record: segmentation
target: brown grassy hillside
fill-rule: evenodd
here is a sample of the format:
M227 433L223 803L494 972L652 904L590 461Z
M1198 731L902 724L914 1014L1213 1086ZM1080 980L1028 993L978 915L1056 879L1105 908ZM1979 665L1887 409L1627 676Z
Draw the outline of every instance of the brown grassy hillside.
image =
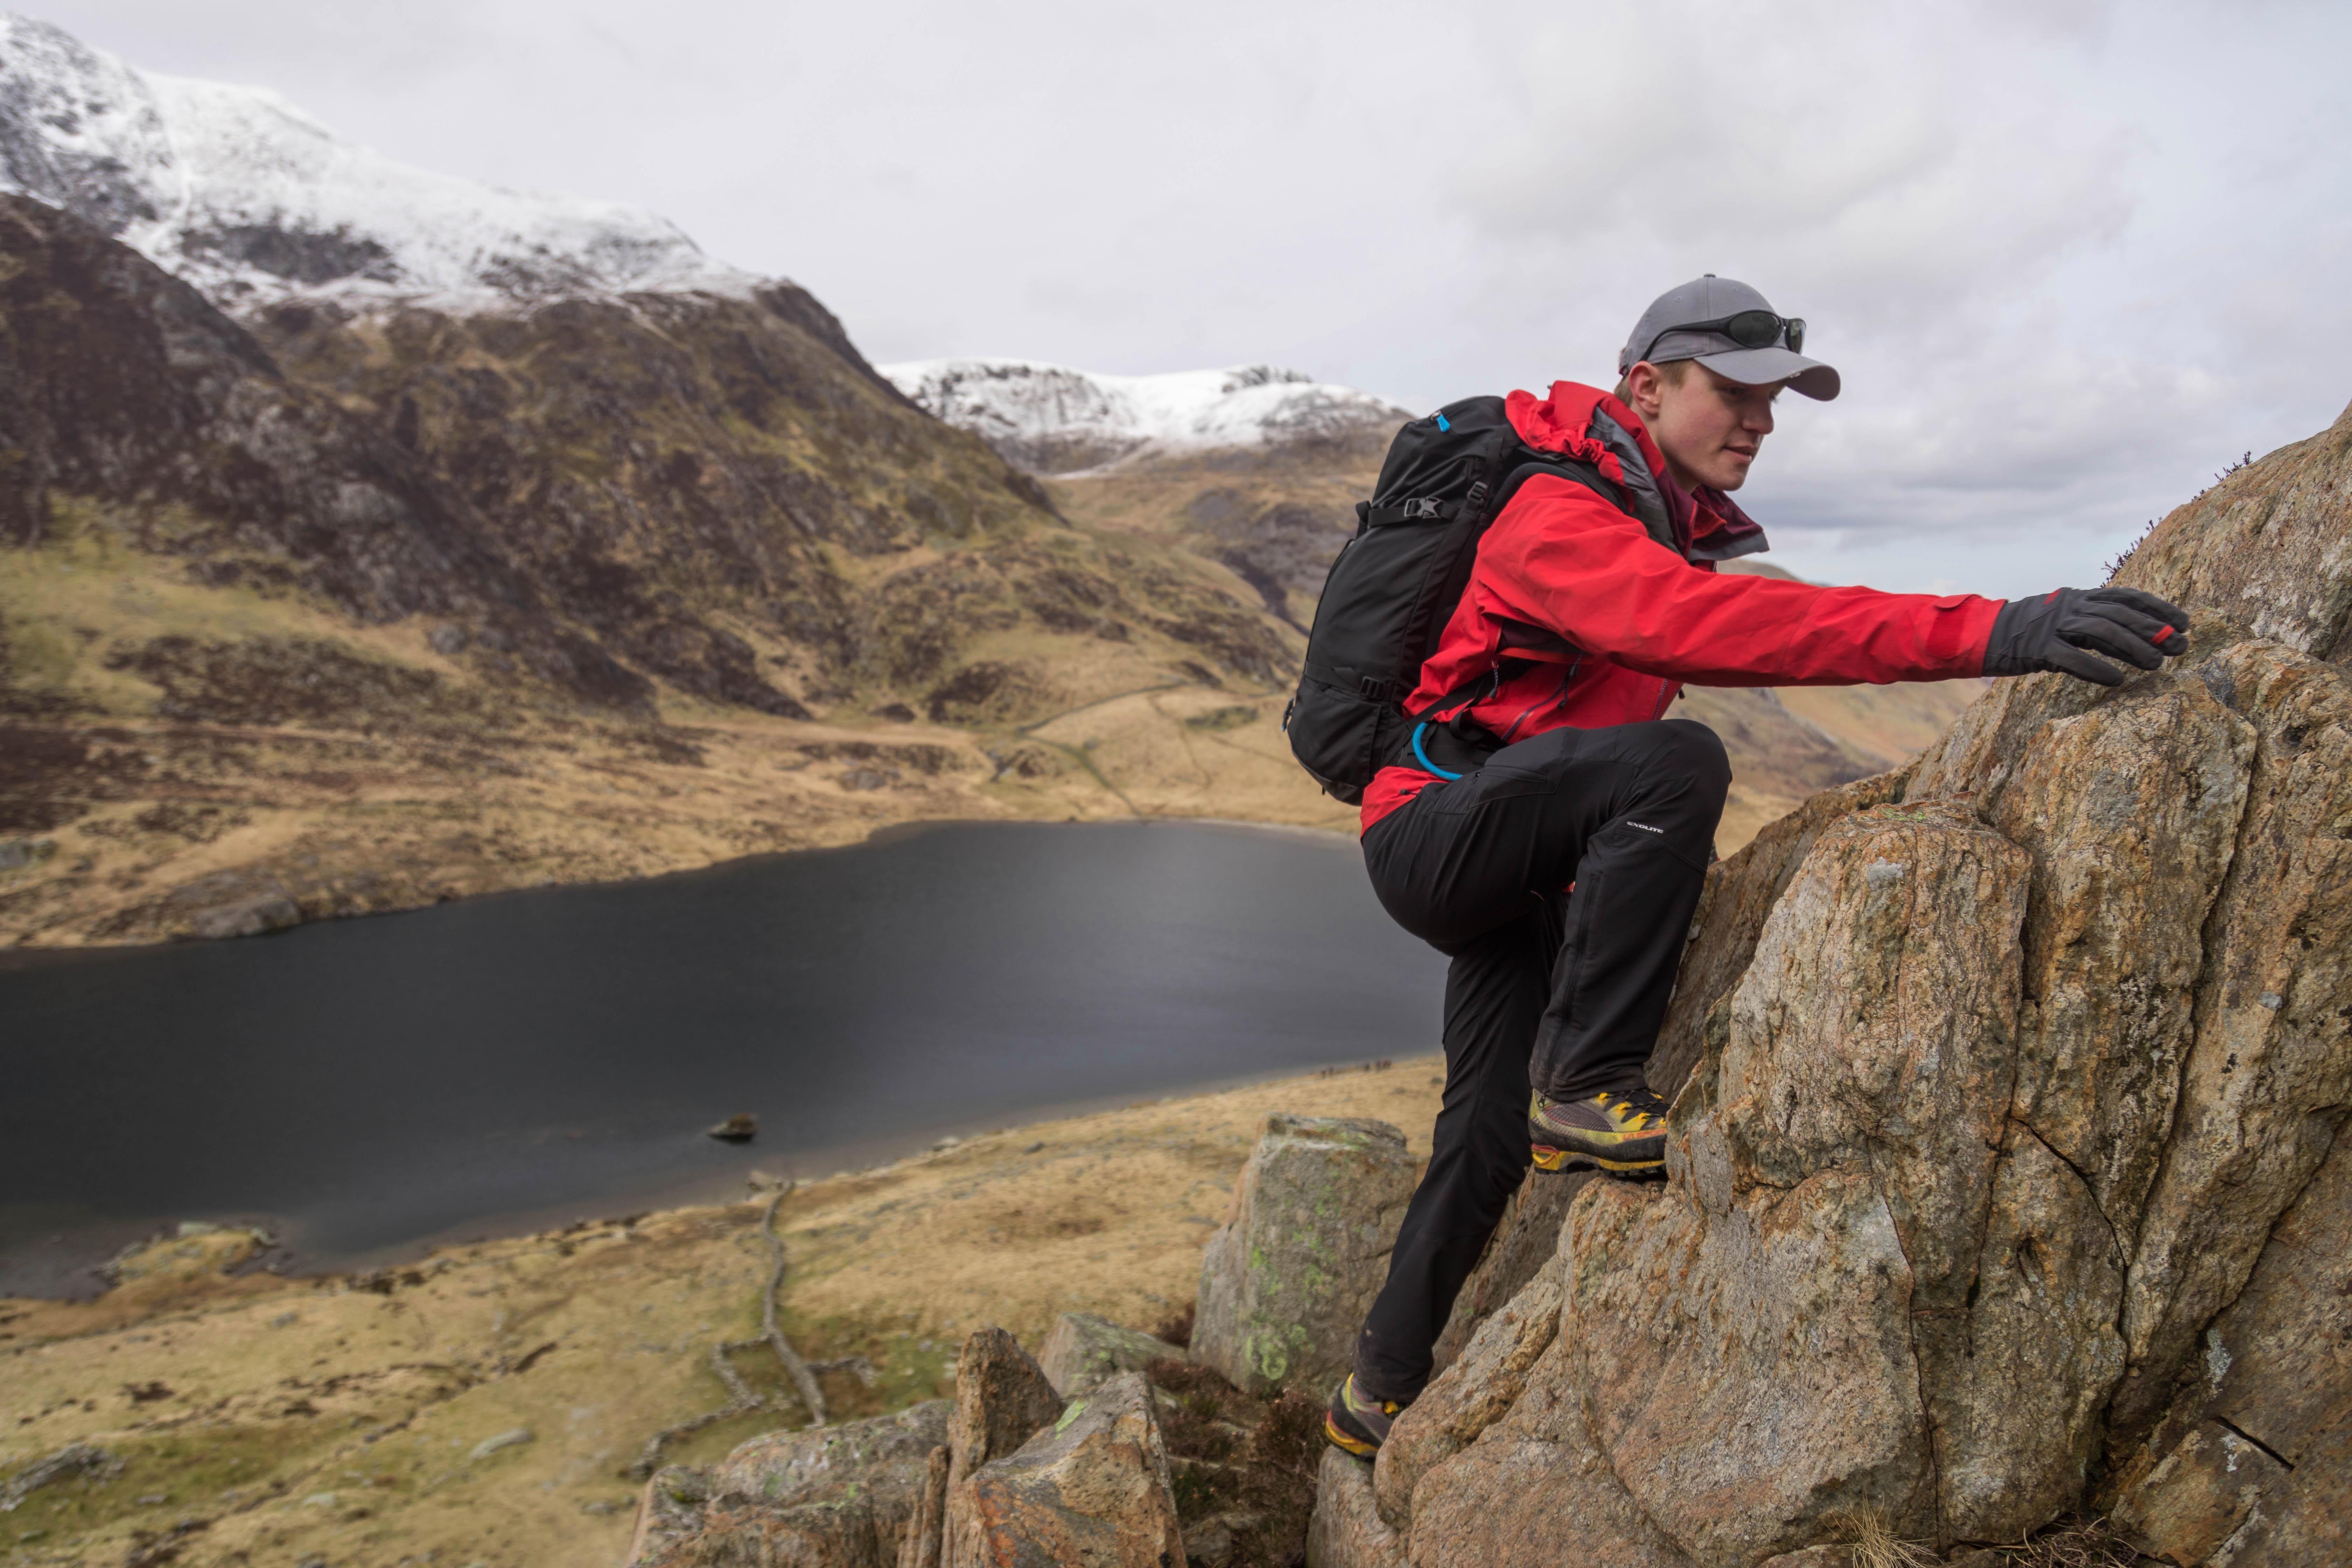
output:
M522 1568L620 1562L640 1489L625 1470L652 1433L726 1402L709 1352L756 1325L767 1263L757 1201L583 1223L554 1234L456 1247L359 1279L219 1273L252 1249L238 1232L158 1243L129 1265L135 1277L87 1304L0 1299L0 1407L17 1417L0 1430L0 1477L79 1442L121 1464L32 1493L5 1520L0 1561L272 1565L407 1561ZM1268 1111L1381 1118L1400 1125L1425 1156L1442 1064L1423 1058L1379 1072L1329 1072L1034 1125L793 1190L777 1215L792 1264L783 1321L813 1360L862 1354L877 1370L870 1385L845 1370L824 1376L833 1417L849 1419L951 1392L955 1349L975 1327L1000 1323L1034 1349L1056 1313L1091 1310L1148 1330L1192 1301L1204 1237L1224 1215L1234 1181ZM712 1426L667 1457L712 1459L746 1436L794 1418L787 1394L777 1407ZM745 1352L734 1361L762 1394L782 1394L772 1358ZM480 1452L485 1441L520 1430L531 1438Z
M418 310L357 317L320 304L282 305L241 321L81 221L24 198L0 197L0 942L60 945L228 934L520 886L637 877L751 853L850 842L907 819L1183 815L1349 828L1354 813L1319 795L1289 760L1277 726L1324 571L1378 465L1384 430L1260 450L1145 459L1039 480L913 406L867 366L822 305L786 284L742 299L648 294L461 317ZM1727 734L1738 775L1726 848L1812 789L1875 770L1923 742L1966 692L1695 693L1688 708Z

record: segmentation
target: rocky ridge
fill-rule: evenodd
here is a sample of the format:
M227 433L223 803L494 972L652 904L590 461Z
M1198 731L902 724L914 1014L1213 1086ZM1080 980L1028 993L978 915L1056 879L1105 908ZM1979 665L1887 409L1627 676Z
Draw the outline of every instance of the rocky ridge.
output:
M686 289L741 295L758 280L710 260L673 224L621 204L505 190L409 166L346 140L273 91L144 72L44 21L0 13L0 188L75 212L226 304L310 296L361 302L429 300L443 306L501 308L583 293Z
M950 359L892 363L880 370L908 397L942 421L978 435L1003 457L1033 473L1055 475L1189 452L1318 445L1342 449L1370 439L1384 445L1411 412L1352 388L1319 383L1299 371L1259 365L1137 376L1106 375L1048 363L1006 359Z
M1871 1531L1953 1552L2023 1540L2076 1513L2105 1514L2120 1539L2179 1567L2328 1562L2352 1542L2352 1488L2338 1459L2352 1431L2352 1366L2341 1336L2352 1044L2352 409L2332 429L2259 462L2165 520L2118 575L2183 602L2199 616L2188 656L2111 692L2046 675L2000 684L1914 766L1819 796L1714 870L1652 1077L1673 1095L1668 1182L1657 1190L1538 1177L1484 1268L1519 1279L1473 1281L1456 1359L1399 1425L1373 1475L1378 1516L1418 1567L1530 1559L1567 1517L1596 1560L1633 1566L1798 1564Z

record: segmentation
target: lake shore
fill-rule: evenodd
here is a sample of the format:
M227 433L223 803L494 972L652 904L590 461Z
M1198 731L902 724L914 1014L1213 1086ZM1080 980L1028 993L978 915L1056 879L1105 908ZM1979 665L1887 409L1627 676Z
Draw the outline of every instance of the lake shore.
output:
M618 1563L627 1542L637 1489L621 1475L653 1432L726 1403L711 1347L755 1332L769 1255L760 1232L764 1197L664 1211L442 1249L370 1275L289 1279L219 1271L236 1247L202 1237L155 1248L149 1271L88 1302L0 1299L0 1406L18 1417L0 1432L0 1472L12 1473L75 1442L101 1447L121 1468L33 1492L0 1528L0 1563L66 1563L170 1542L185 1567L383 1560L507 1565ZM871 1385L846 1370L823 1379L836 1420L877 1413L950 1392L955 1349L973 1328L999 1323L1034 1347L1057 1313L1083 1310L1149 1330L1191 1303L1202 1250L1267 1112L1377 1117L1399 1126L1423 1158L1443 1079L1439 1058L1423 1056L1382 1068L1339 1068L992 1131L880 1167L795 1186L775 1221L790 1258L782 1318L797 1348L815 1361L862 1355L874 1367ZM664 1458L712 1458L749 1435L800 1420L771 1357L757 1350L734 1356L742 1375L780 1407L711 1426Z

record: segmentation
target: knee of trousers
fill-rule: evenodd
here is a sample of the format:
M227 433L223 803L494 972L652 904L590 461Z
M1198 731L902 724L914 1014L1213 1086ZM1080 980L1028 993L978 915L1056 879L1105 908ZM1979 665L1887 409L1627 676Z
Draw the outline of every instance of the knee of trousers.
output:
M1719 808L1727 797L1732 771L1723 741L1713 730L1696 721L1675 719L1661 721L1654 758L1644 773L1661 783L1683 783L1690 786L1689 798L1706 808Z

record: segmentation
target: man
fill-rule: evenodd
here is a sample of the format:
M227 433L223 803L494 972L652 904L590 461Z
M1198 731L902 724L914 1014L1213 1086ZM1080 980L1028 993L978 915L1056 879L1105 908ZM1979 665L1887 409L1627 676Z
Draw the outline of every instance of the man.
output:
M1644 1082L1730 781L1724 746L1704 725L1665 716L1684 682L1720 686L1853 684L2062 671L2106 686L2126 678L2086 648L2147 670L2185 646L2186 614L2156 596L2126 589L2068 590L2022 601L1893 594L1716 573L1716 563L1766 548L1762 531L1730 500L1757 458L1782 388L1825 402L1841 389L1836 370L1801 355L1803 322L1780 317L1754 288L1710 275L1666 292L1646 310L1621 353L1616 393L1560 382L1543 398L1514 392L1505 412L1524 444L1598 465L1620 499L1654 489L1672 523L1673 545L1601 489L1549 474L1528 479L1481 538L1467 586L1405 708L1419 720L1413 750L1375 776L1364 794L1362 846L1376 894L1399 923L1450 956L1444 1036L1448 1068L1431 1163L1404 1218L1389 1271L1326 1422L1331 1441L1369 1457L1430 1375L1432 1346L1529 1161L1546 1171L1588 1167L1623 1179L1663 1179L1665 1104Z

